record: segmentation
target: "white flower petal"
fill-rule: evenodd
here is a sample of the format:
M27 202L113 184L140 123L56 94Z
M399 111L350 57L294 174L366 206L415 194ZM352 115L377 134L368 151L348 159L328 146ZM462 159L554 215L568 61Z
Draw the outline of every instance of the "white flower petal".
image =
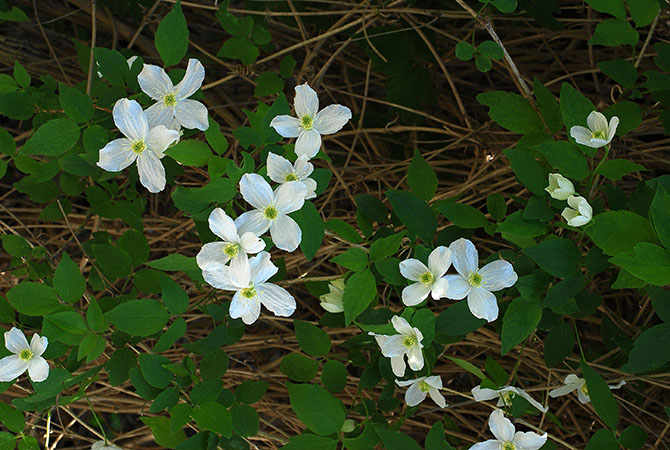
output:
M239 241L240 246L241 250L248 254L253 254L257 253L261 251L265 248L265 243L263 240L252 233L248 232L242 234Z
M447 406L446 401L443 395L437 389L433 388L429 389L429 394L431 398L440 408L444 408Z
M244 213L235 219L235 224L240 234L251 233L254 235L259 236L266 232L271 227L271 221L265 218L264 214L258 210L252 210Z
M278 187L274 193L274 200L275 206L280 213L287 214L297 211L303 207L305 197L307 193L307 188L304 183L297 181L291 181L285 183Z
M582 378L581 378L574 374L570 374L565 377L564 382L566 384L573 384L577 383L581 385L586 381Z
M482 283L481 287L489 291L494 292L513 286L518 279L518 276L514 270L512 264L504 260L496 260L489 263L478 271L482 278Z
M163 125L159 125L149 131L145 142L148 148L153 151L157 155L162 156L164 151L173 143L179 140L180 134L178 131L169 129Z
M237 243L239 240L237 228L232 218L227 215L223 209L219 208L215 208L210 214L208 218L209 229L217 236L227 242L232 243Z
M431 291L431 295L434 300L438 300L442 298L447 297L447 293L449 289L449 283L446 278L442 277L443 278L439 278L433 283Z
M430 386L438 390L443 388L443 384L440 376L439 376L433 375L435 376L430 376L425 378L425 382Z
M172 81L163 69L159 66L148 64L144 64L143 68L138 77L138 82L143 92L153 99L162 102L164 97L174 91L174 87Z
M243 322L248 325L253 324L258 318L260 314L260 301L257 295L251 299L245 298L238 290L233 297L229 310L229 314L231 318L242 318Z
M319 152L321 145L321 135L314 129L309 130L302 130L299 134L295 144L294 152L299 156L305 155L309 160Z
M22 351L30 348L27 340L23 332L19 329L13 326L10 330L4 333L5 345L8 350L14 354L18 354Z
M421 391L420 387L420 382L415 382L410 385L405 394L405 401L407 405L411 407L420 404L426 397L428 393Z
M96 164L106 171L115 172L121 171L131 165L136 160L137 154L131 150L131 140L124 138L112 140L99 151L99 160Z
M488 388L482 388L479 386L474 387L471 391L475 401L479 402L484 401L491 400L499 397L499 391Z
M592 132L603 131L607 131L607 127L608 125L606 117L601 113L596 111L592 111L587 118L587 124L589 128Z
M176 96L178 100L186 99L195 93L202 85L205 75L205 70L202 64L199 60L191 58L188 62L186 72L182 81L177 84L175 88L176 92Z
M286 183L286 177L294 173L294 168L290 161L283 157L269 151L267 159L267 174L271 180L277 183Z
M403 343L404 339L404 335L400 335L386 336L385 335L385 339L379 339L377 340L381 350L382 354L387 357L402 357L407 351L407 347L405 347Z
M402 299L403 303L407 306L414 306L419 304L428 297L431 291L431 285L425 285L419 282L416 282L404 288L402 292Z
M164 167L156 154L150 150L147 149L137 156L137 164L139 176L141 184L147 188L150 192L155 193L160 192L164 189L166 184L165 171Z
M453 300L460 300L464 298L470 293L471 287L466 278L465 278L460 275L447 275L444 277L448 282L448 288L446 293L446 297Z
M541 436L536 433L532 432L519 432L521 431L515 433L513 440L513 443L519 448L523 450L538 450L546 443L547 439L547 433Z
M310 163L308 159L305 155L301 155L296 161L294 165L295 166L295 170L300 179L303 181L313 172L314 166Z
M608 127L608 132L607 139L609 143L614 137L619 123L619 119L617 116L613 116L610 120Z
M580 126L573 126L570 130L570 136L579 144L588 146L592 145L590 143L592 135L591 131L584 127Z
M240 287L233 284L229 275L230 268L227 266L223 266L214 270L203 270L202 274L205 281L212 286L218 289L230 291L237 291Z
M294 138L298 136L300 132L300 120L294 117L287 115L280 115L274 117L270 123L270 126L274 128L280 136L287 138Z
M325 135L336 133L338 131L351 119L352 115L351 110L347 107L338 104L334 104L326 107L317 113L315 117L313 126L320 134Z
M256 209L263 210L268 206L272 204L274 199L274 195L270 186L261 175L253 173L243 174L239 184L241 193L244 199Z
M308 115L314 119L319 107L319 101L316 92L306 83L295 87L295 93L294 108L298 118Z
M469 309L474 316L481 319L485 319L489 322L496 320L498 316L499 309L497 304L497 300L494 294L480 287L473 287L467 297Z
M117 101L114 106L112 111L115 124L121 133L131 140L141 140L145 139L148 133L148 123L146 115L137 101L124 98Z
M174 120L174 113L173 108L167 106L161 101L154 104L145 110L145 113L147 117L149 128L155 127L159 125L162 125L170 129L174 128L172 124Z
M317 188L317 182L310 178L302 179L302 183L306 185L306 191L305 200L311 199L316 197L316 195L315 191Z
M230 259L230 257L224 252L225 248L228 244L224 242L212 242L204 244L204 245L196 256L196 261L201 270L216 270L227 264Z
M471 273L477 271L478 267L478 253L473 243L467 239L461 238L449 244L449 248L451 251L451 261L455 269L459 274L467 279Z
M301 241L302 235L302 231L296 222L290 217L284 214L279 214L275 220L270 224L270 232L272 240L277 248L290 252L296 251Z
M36 332L32 337L30 344L30 348L34 356L41 356L45 351L48 346L48 340L46 336L41 337Z
M28 366L28 362L22 360L16 355L11 355L0 359L0 382L8 382L12 381L18 377L27 370Z
M421 275L425 274L426 272L430 272L429 268L417 259L411 258L400 262L399 267L400 273L407 279L411 281L419 281Z
M489 427L491 431L498 440L504 442L514 439L515 428L511 421L505 417L503 411L499 409L495 409L491 414L489 418Z
M285 317L289 317L295 312L296 306L296 302L293 296L286 290L276 285L269 283L261 283L256 286L257 294L262 304L276 316Z
M500 450L500 442L497 440L488 440L483 442L474 444L469 450Z
M399 356L393 357L390 358L391 365L393 373L398 377L403 377L405 372L406 366L404 359L404 354Z
M623 380L618 383L614 385L608 385L609 389L612 390L620 389L622 387L628 383L624 380Z
M578 396L578 400L583 404L588 404L590 401L590 396L583 391L582 389L578 389L577 392Z
M553 398L557 398L556 397L565 395L581 387L581 385L576 383L571 383L549 391L548 395Z
M396 385L400 386L401 387L406 387L416 383L419 383L420 381L424 381L426 377L420 377L415 379L402 381L403 380L395 380Z
M250 259L250 266L252 277L252 281L255 283L264 283L278 272L278 269L271 261L269 252L262 252Z
M410 348L407 353L408 364L412 370L417 371L421 370L424 366L424 360L422 351L420 345L415 345Z
M239 286L248 286L251 280L251 270L248 255L243 252L238 252L237 256L231 259L229 274L232 284Z
M327 312L334 313L340 313L344 311L343 307L341 305L327 302L320 302L320 306L326 310Z
M400 316L394 315L391 319L391 323L396 331L401 334L405 335L409 335L411 336L415 335L415 331L413 327L409 323L407 320Z
M447 247L443 246L439 246L430 253L428 260L428 266L436 279L442 277L447 271L451 264L451 250Z
M209 125L207 107L203 104L197 101L188 99L183 99L178 101L174 109L174 116L182 127L189 129L197 129L204 131L208 129Z
M544 412L545 414L548 410L548 407L543 406L543 405L531 397L527 392L522 389L516 389L517 394L525 399L534 407L540 411Z
M49 367L48 363L45 359L40 356L35 356L28 362L28 372L30 377L33 382L41 382L47 379L49 374Z

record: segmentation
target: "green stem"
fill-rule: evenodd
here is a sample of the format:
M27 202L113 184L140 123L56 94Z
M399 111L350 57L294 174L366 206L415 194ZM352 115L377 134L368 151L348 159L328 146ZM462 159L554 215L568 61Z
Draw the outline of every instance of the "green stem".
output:
M581 356L583 361L586 361L585 355L583 349L581 342L576 324L576 322L573 317L572 322L575 333L576 338L579 348Z
M92 404L89 399L85 391L82 391L83 395L87 402L95 420L102 434L104 439L105 445L107 445L108 440L106 434L97 414L94 409Z
M598 171L602 165L607 159L610 149L610 145L605 145L605 153L603 157L599 162L591 174L589 181L588 190L588 199L590 200L593 194L598 176Z

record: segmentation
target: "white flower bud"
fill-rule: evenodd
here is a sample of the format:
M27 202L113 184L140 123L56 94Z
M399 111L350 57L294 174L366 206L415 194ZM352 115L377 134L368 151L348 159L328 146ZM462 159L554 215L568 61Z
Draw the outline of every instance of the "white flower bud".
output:
M549 193L552 198L559 200L565 200L572 195L576 194L575 193L574 187L572 182L558 173L550 173L548 177L549 185L544 189Z

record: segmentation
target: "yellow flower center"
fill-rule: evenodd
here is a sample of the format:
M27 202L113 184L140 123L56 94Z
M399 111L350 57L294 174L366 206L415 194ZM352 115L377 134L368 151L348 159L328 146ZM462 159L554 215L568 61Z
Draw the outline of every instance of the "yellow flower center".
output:
M287 182L294 181L298 181L298 177L293 173L292 173L285 175L285 181Z
M516 448L515 444L509 441L505 442L504 442L502 446L502 450L516 450Z
M311 116L307 115L301 117L300 120L301 127L305 130L309 130L313 128L313 120Z
M254 287L253 286L251 287L242 289L241 291L241 295L245 298L247 299L251 299L255 297L256 296L256 292Z
M431 285L434 283L435 279L434 275L430 272L426 272L421 275L420 274L419 280L422 284L427 285Z
M515 395L515 393L511 391L506 391L500 394L504 404L509 407L512 403L512 399Z
M268 206L264 211L264 215L267 220L273 220L277 218L278 214L278 213L277 209L273 206Z
M584 383L580 388L580 390L584 395L589 396L589 392L586 383Z
M132 143L131 146L132 151L138 154L142 153L142 152L147 148L145 143L144 140L139 140Z
M231 258L232 258L236 257L239 251L240 247L240 245L235 243L231 243L227 245L226 245L224 249L224 253Z
M177 104L177 100L175 94L169 94L164 97L164 102L165 106L169 107L173 107Z
M606 140L607 138L607 136L604 130L600 130L592 132L592 139L599 139Z
M430 389L430 385L424 381L421 381L419 384L419 389L423 392L428 392Z
M29 349L23 349L19 354L19 358L24 361L26 362L30 361L33 357L33 352Z
M416 345L417 344L417 340L416 336L412 335L409 335L404 337L403 341L403 345L408 348L410 348Z
M468 283L473 287L477 287L481 286L482 282L482 277L479 273L475 272L471 272L468 278Z

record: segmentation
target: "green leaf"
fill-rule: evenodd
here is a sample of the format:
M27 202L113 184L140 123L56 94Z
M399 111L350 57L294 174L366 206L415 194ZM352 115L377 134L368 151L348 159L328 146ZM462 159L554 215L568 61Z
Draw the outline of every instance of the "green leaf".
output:
M268 382L261 380L247 380L238 386L235 391L235 397L237 401L241 403L252 404L260 400L265 394L268 388Z
M75 122L80 123L88 122L93 118L95 111L91 99L84 93L59 82L59 94L60 104L67 116Z
M485 374L478 368L471 363L462 359L447 356L448 359L455 363L460 367L476 376L482 380L486 379Z
M79 361L86 357L86 364L96 359L105 349L107 342L102 336L91 333L85 336L81 341L78 347L77 358Z
M201 404L192 411L191 416L199 427L203 430L213 431L226 437L230 438L233 430L232 415L228 409L216 401L209 401Z
M617 444L616 437L612 431L605 429L600 429L590 438L585 450L619 450L619 445Z
M509 148L504 150L505 155L509 159L512 169L520 182L534 194L539 195L544 195L544 189L548 184L546 172L530 153L520 149Z
M423 336L422 342L425 347L429 346L433 342L435 335L435 330L436 316L432 311L426 308L421 308L412 316L412 325L418 328L422 332Z
M189 140L182 140L178 143L165 151L166 154L185 165L198 167L205 166L208 162L213 153L205 142L197 140L191 139Z
M171 314L176 315L182 314L187 310L189 303L189 298L185 291L171 278L164 274L159 274L159 281L161 289L162 299L166 307Z
M436 319L436 333L446 336L458 336L465 335L481 327L487 323L485 319L479 319L473 316L470 312L467 301L460 301L451 306L447 307Z
M462 61L467 61L473 58L474 54L474 48L471 43L466 42L462 41L458 42L455 48L455 54L456 58Z
M345 252L330 259L330 261L350 270L357 271L365 269L368 264L368 255L362 248L352 247Z
M345 367L341 362L334 360L327 360L323 367L321 377L321 381L325 388L332 392L337 393L343 391L346 386L348 373Z
M188 49L189 39L189 33L184 15L182 11L181 2L178 0L173 8L163 19L159 24L154 39L155 45L165 65L170 66L179 63L184 57Z
M637 81L638 75L637 70L634 65L630 62L620 58L612 61L602 61L598 63L598 68L606 75L613 80L621 85L625 89L632 89Z
M55 313L49 314L45 316L44 320L49 322L59 329L71 334L84 334L87 332L86 323L83 317L77 313L70 311L62 311Z
M182 317L178 317L170 326L165 333L161 335L153 349L154 353L161 353L166 351L178 340L183 337L187 330L186 322ZM204 369L202 368L202 364L206 358L204 358L201 362L201 376L205 379ZM225 370L220 371L222 372L217 373L217 377L220 377Z
M544 127L539 117L528 101L524 97L510 92L500 91L493 91L478 94L476 98L479 103L490 107L489 116L503 128L516 133L524 134L532 132L544 132Z
M99 47L95 47L94 50L94 58L98 65L97 69L113 86L123 85L125 80L129 78L129 68L125 57L117 51Z
M631 16L635 23L637 28L644 27L652 23L654 19L659 12L659 4L658 0L625 0L629 8Z
M569 276L578 269L580 260L580 251L571 240L560 238L556 239L546 240L534 246L524 248L521 252L533 259L537 265L548 273L554 276L563 278Z
M661 288L649 286L648 293L650 297L653 307L657 315L665 322L670 322L670 291Z
M122 278L128 276L131 272L132 266L132 262L128 253L123 249L106 244L93 244L92 246L93 254L96 258L95 262L106 276L112 279Z
M326 436L340 431L345 419L345 410L340 400L339 400L320 386L308 384L295 384L288 382L287 387L289 392L291 407L298 417L310 430L319 435Z
M437 420L431 428L426 436L425 445L425 450L455 450L446 440L445 432L443 423Z
M19 235L7 234L3 234L1 237L3 249L9 254L16 257L24 257L30 255L32 250L29 244L26 239Z
M169 315L162 305L158 301L150 299L145 299L141 300L133 300L122 303L106 313L106 319L112 323L118 329L131 335L144 337L149 336L163 329L169 319Z
M87 308L86 313L86 317L87 323L90 329L94 331L99 332L105 331L107 327L107 323L105 319L101 308L95 298L92 298Z
M581 126L585 127L587 125L586 120L589 114L596 109L592 102L585 97L571 85L564 82L561 87L560 96L560 105L563 121L569 134L570 129L574 126ZM582 150L588 151L589 156L595 155L595 149L591 149L581 146ZM574 138L570 137L571 142L574 142Z
M410 192L389 190L385 193L392 205L394 213L407 228L410 232L415 234L420 238L427 243L432 242L437 228L437 219L433 211L426 202Z
M670 45L662 42L657 42L654 44L654 48L657 54L654 58L655 63L662 71L666 72L670 72Z
M30 85L31 81L31 77L24 67L20 64L18 60L15 59L13 72L13 76L16 81L22 88L26 88Z
M635 341L627 363L623 365L622 370L631 373L640 373L655 370L666 364L670 359L670 346L664 345L659 345L659 343L666 343L670 337L670 323L663 323L652 327L644 331Z
M568 141L547 141L534 146L533 148L543 153L549 163L563 175L574 180L581 181L585 179L590 175L590 171L586 157L575 145Z
M5 403L0 402L0 422L10 431L16 433L20 433L24 430L25 426L25 418L23 413L17 410L13 407Z
M407 177L409 186L414 194L427 201L431 200L437 191L438 180L434 170L430 165L423 157L418 150L414 150L413 157L408 169L408 173Z
M171 254L157 260L154 260L146 263L147 266L164 271L199 271L200 269L196 261L195 257L189 257L179 254Z
M59 118L48 121L37 130L24 145L20 152L23 155L38 155L57 156L62 154L69 150L79 141L80 131L79 127L72 121L66 118Z
M626 15L626 12L623 0L585 0L595 11L606 13L620 19L625 19Z
M491 2L500 12L505 13L511 13L515 11L517 6L517 0L491 0Z
M175 387L171 387L166 389L157 396L152 403L149 411L153 413L157 413L162 411L173 406L178 402L179 398L179 390Z
M233 59L238 59L245 65L249 65L255 62L259 55L260 54L258 48L246 37L239 37L235 36L225 41L223 45L217 54L220 57L225 57Z
M651 204L650 211L650 215L653 226L659 239L666 249L670 249L670 195L666 190L661 183L658 183L655 195Z
M300 348L308 354L315 357L324 356L330 351L331 345L331 339L325 331L314 325L300 320L294 320L294 328Z
M636 425L630 425L621 433L619 439L619 443L627 449L636 450L640 448L645 444L648 439L648 434L640 426Z
M596 412L606 425L612 429L616 429L619 416L619 412L618 405L611 391L603 378L582 360L580 367L583 373L591 402Z
M225 137L221 131L220 126L215 120L210 117L209 119L209 125L207 129L204 133L206 139L210 146L217 154L221 155L226 151L228 147L228 143Z
M32 282L25 282L25 281L11 288L6 295L10 303L17 312L30 316L41 316L45 315L60 305L54 289L48 285Z
M119 347L112 355L106 365L106 370L109 376L110 384L113 386L117 386L128 379L130 370L136 367L137 363L137 356L133 351L126 347Z
M168 448L175 448L180 443L186 440L186 436L183 430L179 429L177 432L173 433L170 428L170 420L166 417L148 417L144 416L139 419L150 428L151 428L155 442L160 446Z
M286 55L280 63L280 76L285 79L292 76L297 63L297 61L290 55Z
M370 247L370 258L371 262L377 262L395 254L398 251L405 233L397 233L386 237L375 240Z
M587 44L596 45L600 45L612 47L627 45L635 46L639 39L639 34L625 19L620 19L612 18L599 22L596 27L595 32Z
M150 385L160 389L163 389L169 386L173 378L173 374L162 366L170 363L170 360L164 356L148 354L139 354L139 363L140 369L144 378Z
M501 355L504 355L529 336L534 331L542 317L542 308L539 301L520 297L511 302L504 315L501 338L502 342L501 349Z
M240 436L245 437L255 436L259 430L259 415L253 407L246 405L233 406L232 413L233 430Z
M53 285L61 299L69 303L73 303L79 300L85 292L86 286L86 282L84 278L81 274L79 268L65 252L64 252L60 262L54 273Z
M619 181L623 176L633 172L648 171L645 167L641 165L625 159L612 159L604 162L598 169L597 173L612 181Z
M335 233L345 240L350 242L356 244L363 242L363 239L360 235L356 230L356 229L343 220L339 219L330 219L324 223L324 228Z
M347 326L353 322L362 312L366 310L371 303L377 299L377 288L374 276L368 268L359 272L354 273L346 282L343 297L343 305L345 316L345 322Z
M495 42L490 40L486 40L481 43L477 46L477 51L482 54L492 59L499 60L503 58L504 54L503 49Z
M492 62L490 58L486 56L481 54L477 54L475 58L475 64L477 68L480 72L485 73L491 70L492 66Z
M455 203L448 203L437 208L440 213L441 213L458 227L467 229L484 227L488 222L484 214L473 207L465 204Z
M0 95L0 115L4 115L12 119L21 120L31 119L35 112L35 105L31 95L23 91L17 92L8 92Z
M272 71L266 71L257 76L255 80L256 84L254 91L254 96L260 98L275 94L283 90L284 86L284 82L276 72Z
M421 450L421 448L414 439L401 432L390 431L378 426L375 430L381 439L386 450Z
M318 361L312 359L298 353L291 353L284 356L280 364L280 370L290 379L294 381L305 382L312 380L316 376L318 369Z
M13 6L10 10L6 11L0 11L0 20L8 21L21 22L27 22L31 20L29 18L22 10L15 6Z
M18 90L18 86L12 77L6 74L0 74L0 94L6 94L4 93L14 92Z
M388 210L384 204L376 197L369 194L357 194L355 197L356 205L359 212L366 217L373 221L384 223L388 221Z
M337 450L338 441L328 437L319 436L312 434L304 434L291 437L286 445L285 444L280 450Z
M305 257L309 261L314 257L321 246L324 235L324 231L323 222L319 213L313 203L309 201L305 201L304 205L300 210L295 212L290 215L298 224L302 232L302 238L300 243L300 247Z
M613 116L617 116L620 121L616 131L616 136L624 136L637 128L641 123L644 110L638 104L631 101L621 101L610 106L603 111L603 113L609 121Z
M507 211L507 206L504 198L501 194L495 193L487 195L487 210L491 217L494 221L498 221L502 220L505 216Z
M561 112L560 107L552 93L542 83L536 75L533 84L535 97L543 119L552 134L558 132L562 127Z
M616 255L623 252L631 252L636 243L641 242L656 242L656 237L648 220L630 211L622 210L617 211L609 211L599 214L594 217L591 225L585 229L586 234L592 239L597 246L601 248L606 255Z

